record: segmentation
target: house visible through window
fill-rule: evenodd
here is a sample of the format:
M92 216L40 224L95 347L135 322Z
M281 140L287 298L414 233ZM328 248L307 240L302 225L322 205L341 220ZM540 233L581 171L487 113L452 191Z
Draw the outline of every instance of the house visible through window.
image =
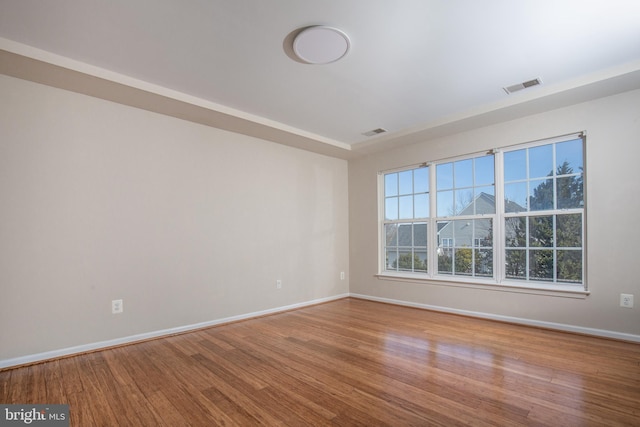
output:
M446 161L433 162L426 166L383 174L383 210L381 249L383 256L381 272L394 275L409 274L413 277L513 285L523 284L560 287L585 287L584 260L585 247L584 228L584 138L580 135L496 150L486 154L468 156Z
M437 214L436 223L439 239L447 242L447 246L440 246L437 261L437 274L456 276L470 276L493 277L493 223L495 215L495 188L494 155L492 154L452 162L440 163L436 165L436 183L437 193L436 198Z
M385 270L392 271L428 272L427 255L427 235L428 225L426 221L429 215L429 168L425 167L399 172L386 174L384 178L384 203L385 221L384 230L385 242L383 251L385 255Z

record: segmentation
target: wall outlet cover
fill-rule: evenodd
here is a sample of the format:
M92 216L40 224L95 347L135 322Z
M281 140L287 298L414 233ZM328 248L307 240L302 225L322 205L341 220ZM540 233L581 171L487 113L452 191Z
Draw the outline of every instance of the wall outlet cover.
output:
M123 312L123 300L121 299L117 300L112 300L112 314L118 314Z
M632 294L620 294L620 306L626 308L633 308L634 304L634 295Z

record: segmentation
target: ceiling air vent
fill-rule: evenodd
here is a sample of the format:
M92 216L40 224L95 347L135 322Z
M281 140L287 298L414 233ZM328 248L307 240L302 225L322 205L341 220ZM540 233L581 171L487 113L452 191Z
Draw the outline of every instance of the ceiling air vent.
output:
M521 83L513 85L506 87L503 88L507 94L509 94L534 86L540 85L542 82L540 78L536 78L536 79L531 80Z
M362 135L369 137L372 136L387 132L387 130L382 128L378 128L367 132L362 133Z

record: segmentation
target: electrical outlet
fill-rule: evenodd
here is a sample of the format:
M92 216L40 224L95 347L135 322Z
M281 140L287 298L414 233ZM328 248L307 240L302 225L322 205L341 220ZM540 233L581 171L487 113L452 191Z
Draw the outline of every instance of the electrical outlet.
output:
M620 294L620 306L626 308L633 308L634 304L634 295L632 294Z
M123 312L123 300L121 299L117 299L119 300L112 300L112 314L118 314Z
M281 289L282 287L282 280L278 279L277 281L276 279L276 287L277 289Z
M340 272L340 280L345 280L345 272Z

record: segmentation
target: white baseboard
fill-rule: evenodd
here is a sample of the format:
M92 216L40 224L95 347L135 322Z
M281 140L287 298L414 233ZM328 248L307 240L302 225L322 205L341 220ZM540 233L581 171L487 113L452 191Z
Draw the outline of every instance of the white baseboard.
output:
M150 332L119 338L82 345L40 353L10 359L0 360L0 369L39 362L107 348L162 337L218 325L231 322L253 318L318 304L348 297L349 294L337 295L265 310L194 324Z
M461 315L499 321L562 331L613 339L640 343L640 335L619 332L550 322L486 313L455 309L444 307L406 301L377 297L366 295L350 293L350 297L405 306Z

